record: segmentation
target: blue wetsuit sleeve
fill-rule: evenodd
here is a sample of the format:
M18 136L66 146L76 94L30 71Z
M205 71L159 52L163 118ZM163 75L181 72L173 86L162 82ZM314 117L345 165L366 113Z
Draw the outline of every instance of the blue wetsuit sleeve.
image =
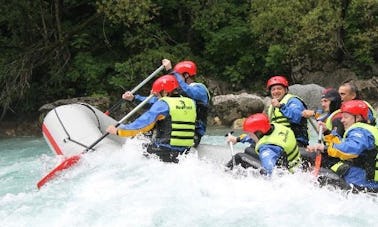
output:
M302 113L305 108L303 104L298 98L294 97L291 97L286 104L281 107L280 106L280 110L290 121L290 122L298 124L301 122L302 117Z
M258 151L259 155L259 158L261 162L262 166L267 172L268 175L271 175L273 170L274 169L276 165L278 160L282 154L283 150L282 147L274 145L266 144L265 145L261 145L261 148L260 146Z
M209 100L208 94L204 84L195 83L192 85L188 85L184 80L180 74L176 72L173 72L173 74L176 78L181 88L185 93L188 97L194 99L195 101L199 101L203 103L208 104Z
M244 143L248 143L253 145L254 143L255 145L255 141L248 135L246 134L242 134L238 137L237 141L238 139L238 142Z
M368 131L366 129L360 128L355 128L350 130L346 136L342 141L341 143L332 145L334 146L332 147L336 149L341 153L339 155L343 157L351 157L360 155L361 153L365 151L374 149L375 145L374 144L374 138L372 134Z
M137 94L134 96L134 101L137 103L143 102L147 97L146 96L142 96ZM158 101L158 99L155 95L155 97L152 97L149 101L148 103L151 104L153 104Z
M169 107L166 102L159 100L151 106L151 108L131 123L127 124L121 124L118 128L118 132L120 136L134 136L140 133L144 133L150 131L154 127L156 122L163 119L167 116L169 115Z

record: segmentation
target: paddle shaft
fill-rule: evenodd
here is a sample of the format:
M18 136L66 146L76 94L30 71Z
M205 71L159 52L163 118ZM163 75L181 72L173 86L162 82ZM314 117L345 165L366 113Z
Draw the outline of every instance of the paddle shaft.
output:
M321 151L317 150L316 153L315 162L314 175L317 176L318 176L321 165L321 160L322 158ZM322 136L323 132L323 128L320 124L320 126L318 134L318 144L322 144Z
M150 96L149 96L144 100L140 103L132 110L125 116L119 121L117 123L115 126L116 128L119 127L120 124L129 118L142 108L145 104L151 100L154 96L152 93ZM89 151L96 145L106 137L109 135L109 132L108 132L104 134L87 148L86 149L83 153L85 153Z
M319 133L315 123L313 122L312 118L310 118L308 119L311 125L316 132Z
M234 151L233 144L230 140L229 144L232 157L233 166L234 168L236 164ZM227 134L229 136L231 136L233 132L233 131L232 131Z
M161 71L164 69L164 65L162 65L153 72L133 89L131 91L132 95L133 94L137 91L148 82L153 78ZM109 115L114 109L118 108L118 106L122 104L124 100L122 99L120 99L117 103L113 105L110 109L105 112L106 115Z
M157 75L158 73L164 69L164 66L162 65L152 73L140 83L130 92L133 94L143 86L151 79Z

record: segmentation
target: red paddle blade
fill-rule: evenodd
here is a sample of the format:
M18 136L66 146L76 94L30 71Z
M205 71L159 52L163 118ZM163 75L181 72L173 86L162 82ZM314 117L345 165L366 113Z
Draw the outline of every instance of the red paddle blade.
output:
M316 156L315 160L314 173L315 176L318 176L321 164L321 160L322 156L321 157L320 151Z
M63 170L69 168L75 164L79 161L81 156L79 155L75 155L65 160L60 164L56 167L44 177L37 183L38 190L39 189L46 183L50 180L54 178L57 174L58 173Z

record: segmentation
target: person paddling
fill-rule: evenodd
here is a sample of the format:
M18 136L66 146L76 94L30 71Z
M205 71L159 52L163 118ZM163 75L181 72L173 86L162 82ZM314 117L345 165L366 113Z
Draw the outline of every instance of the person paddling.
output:
M210 94L207 88L204 84L200 83L194 82L194 79L197 74L197 68L196 64L192 61L181 61L175 65L171 74L175 76L179 84L181 94L194 100L195 100L197 109L197 115L195 137L195 142L194 147L197 147L206 131L207 123L207 117L209 109L210 99ZM170 60L166 59L163 59L162 63L165 67L166 70L170 71L172 68Z
M264 175L271 175L275 167L279 167L287 169L291 172L294 172L295 167L301 163L301 157L295 136L292 130L289 128L280 124L275 123L271 124L267 115L263 113L257 113L246 118L243 124L243 129L253 141L252 143L257 143L253 152L248 152L252 150L246 150L245 153L239 153L226 165L232 169L234 161L236 165L241 164L242 167L247 168L249 167L260 168L253 160L259 160L261 163L261 168L260 173ZM240 138L230 135L227 138L227 142L230 142L234 144L240 141Z
M151 141L147 146L147 153L157 155L163 162L178 162L178 155L186 153L194 143L194 137L196 114L196 109L195 102L189 98L180 96L177 89L179 85L175 77L171 75L164 75L156 80L153 84L151 92L157 96L158 100L152 104L149 110L144 113L134 121L128 124L121 124L117 129L112 125L107 128L107 132L123 137L130 137L135 136L141 133L145 133L154 130L154 136Z
M198 146L201 140L202 136L206 133L207 123L207 118L210 102L210 94L207 88L204 84L194 82L194 78L197 73L197 67L195 63L191 61L183 61L176 64L173 70L172 69L171 61L167 59L163 59L162 64L167 72L173 75L177 79L179 86L177 90L179 94L190 98L194 100L196 104L197 117L196 122L194 142L194 147ZM129 101L141 102L147 97L136 94L135 95L129 91L126 91L122 96L122 98ZM156 99L151 99L149 104L152 104L158 100Z
M366 190L376 192L378 192L378 171L376 167L378 164L377 158L378 148L378 128L367 124L368 118L368 107L364 101L360 100L351 100L349 101L343 101L341 108L342 118L341 120L346 131L341 140L337 137L331 134L326 136L325 139L328 145L318 144L307 147L307 151L312 152L321 151L326 153L330 156L338 159L338 162L328 166L322 163L323 167L329 168L347 183L360 190Z

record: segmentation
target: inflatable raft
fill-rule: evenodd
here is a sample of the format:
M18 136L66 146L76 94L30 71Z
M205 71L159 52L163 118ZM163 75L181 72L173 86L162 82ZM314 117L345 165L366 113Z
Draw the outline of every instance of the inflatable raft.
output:
M42 127L43 136L53 152L57 155L61 155L68 157L81 154L85 150L95 141L102 137L106 132L106 128L110 125L115 125L119 122L89 104L83 103L73 104L63 105L55 108L48 113L44 119ZM230 160L232 156L229 147L225 146L204 144L200 144L197 148L192 148L191 151L197 153L199 158L217 162L220 163L225 163ZM106 150L120 150L125 142L125 138L120 137L113 135L108 135L92 148L88 151L93 151L100 152ZM242 152L242 150L236 148L235 153Z
M112 150L116 151L120 151L126 139L118 136L106 134L106 128L110 125L117 125L119 122L89 104L83 103L74 103L76 104L63 105L55 108L48 113L44 119L42 126L43 135L48 145L54 153L65 157L67 160L57 167L40 181L37 186L39 188L55 175L56 173L73 165L79 160L80 156L89 151L99 152ZM196 148L191 148L190 152L195 153L200 159L218 163L226 166L232 169L235 162L245 168L250 168L261 169L261 164L259 160L256 156L250 155L242 149L235 147L205 144L201 144ZM333 171L324 168L320 168L319 177L319 182L321 186L330 185L346 190L351 190L351 187L336 175ZM302 157L309 160L314 158L303 149L300 149ZM234 159L232 155L235 154ZM361 189L355 190L360 191Z

